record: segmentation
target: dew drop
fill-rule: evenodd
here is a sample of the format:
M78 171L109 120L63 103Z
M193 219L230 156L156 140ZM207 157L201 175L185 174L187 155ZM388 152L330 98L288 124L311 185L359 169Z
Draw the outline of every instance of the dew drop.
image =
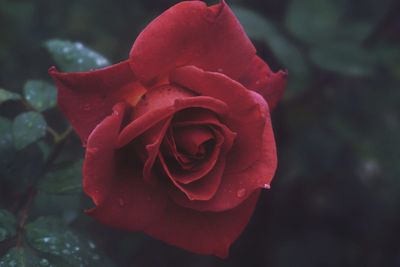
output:
M124 200L122 198L118 198L118 202L120 206L124 206L125 204Z
M95 154L96 153L100 150L99 149L95 147L88 147L86 150L87 153Z
M89 241L88 244L91 249L95 249L96 247L96 245L91 241Z
M99 66L106 64L107 62L105 59L101 58L97 58L96 60L96 64Z
M244 188L240 189L237 191L237 197L241 198L245 196L246 194L246 189Z
M44 259L41 259L39 263L40 263L41 266L48 266L49 265L49 261L48 260L43 258Z
M264 184L263 187L265 189L270 189L270 185L268 184Z
M85 104L83 107L83 110L87 111L90 110L90 105L89 104Z

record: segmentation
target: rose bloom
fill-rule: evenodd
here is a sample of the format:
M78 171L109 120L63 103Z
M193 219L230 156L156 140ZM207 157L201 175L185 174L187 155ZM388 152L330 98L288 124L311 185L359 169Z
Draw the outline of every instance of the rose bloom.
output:
M254 47L236 18L224 1L209 7L201 1L187 1L173 6L151 22L140 34L134 43L127 60L103 69L77 73L60 73L53 67L49 71L57 85L59 106L80 137L86 149L83 171L83 187L86 194L91 197L96 207L86 212L101 223L114 227L131 231L142 231L156 238L196 253L209 254L226 257L230 246L243 230L253 211L262 188L268 188L277 166L276 150L270 117L270 112L281 98L285 84L286 73L282 71L274 73L263 60L258 57Z

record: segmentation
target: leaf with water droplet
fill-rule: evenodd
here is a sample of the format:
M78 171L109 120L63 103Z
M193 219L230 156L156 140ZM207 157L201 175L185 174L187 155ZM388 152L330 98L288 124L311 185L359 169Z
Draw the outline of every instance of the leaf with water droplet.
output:
M0 260L0 266L3 267L28 267L47 266L51 266L50 264L46 265L41 265L41 259L37 257L37 256L33 254L27 249L20 247L14 247L9 250ZM48 259L47 262L49 263Z
M82 193L82 167L83 161L79 159L79 161L70 166L47 173L42 179L39 184L39 190L51 194L65 194Z
M24 91L24 97L29 104L36 110L41 112L56 106L56 98L57 94L56 90L54 86L44 81L38 80L30 80L25 83L23 91Z
M26 226L26 237L30 245L36 249L42 252L51 254L60 258L73 266L114 266L111 262L97 251L95 244L91 241L86 240L71 229L60 219L56 217L41 217Z
M12 92L6 90L2 88L0 88L0 104L1 104L8 101L15 100L20 100L21 98L21 96L19 94Z
M12 125L14 145L17 150L21 150L43 137L44 137L46 133L46 129L47 125L46 122L41 114L36 112L27 112L18 115L14 120Z
M0 209L0 242L12 237L16 234L17 222L17 221L13 214L4 209Z
M54 39L47 41L45 45L52 56L58 67L62 70L68 72L75 72L88 71L94 69L102 68L110 65L109 61L105 57L89 48L78 42L74 43L66 40Z

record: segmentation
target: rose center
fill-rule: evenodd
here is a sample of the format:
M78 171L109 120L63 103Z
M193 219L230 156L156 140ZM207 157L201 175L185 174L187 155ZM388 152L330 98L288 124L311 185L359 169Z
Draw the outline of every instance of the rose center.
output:
M208 127L202 126L192 126L188 127L174 127L173 132L173 137L175 141L176 147L178 152L192 159L203 159L206 155L210 153L215 143L214 135L213 134Z

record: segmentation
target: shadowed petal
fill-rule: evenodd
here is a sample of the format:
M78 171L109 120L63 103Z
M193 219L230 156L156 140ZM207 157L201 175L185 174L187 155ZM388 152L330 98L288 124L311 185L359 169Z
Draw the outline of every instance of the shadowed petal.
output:
M249 198L236 208L225 212L214 213L212 212L200 212L193 210L180 207L175 204L170 202L162 216L155 222L147 227L144 231L148 234L167 243L181 247L193 252L203 254L212 254L225 259L228 255L228 251L231 244L236 240L247 224L254 210L259 194L259 190L252 194Z

